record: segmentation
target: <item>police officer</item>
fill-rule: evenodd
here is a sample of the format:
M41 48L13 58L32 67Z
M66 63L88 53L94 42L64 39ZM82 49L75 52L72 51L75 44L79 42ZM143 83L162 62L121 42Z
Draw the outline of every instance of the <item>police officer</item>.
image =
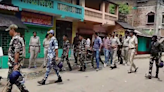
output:
M137 65L135 65L133 60L134 60L135 55L137 54L138 44L138 40L136 36L133 34L135 34L134 30L132 30L131 29L130 34L129 47L128 45L129 49L129 52L128 53L130 65L130 71L129 69L128 73L132 73L132 68L136 69L135 70L134 72L137 72L138 67L135 66Z
M116 64L117 60L117 55L118 45L120 45L120 41L119 41L118 37L115 36L115 32L114 34L113 32L111 40L112 54L113 59L112 64L110 68L113 69L113 68L117 68Z
M148 75L146 77L149 79L151 79L152 75L152 71L154 60L156 63L156 73L155 78L158 78L159 68L159 62L161 57L162 51L162 49L161 44L157 41L157 37L155 34L152 38L152 40L150 50L150 57L149 70Z
M61 60L63 63L65 58L66 60L70 71L72 71L72 69L71 65L69 61L69 57L68 57L70 45L68 38L67 34L66 36L65 34L63 37L63 51L61 59Z
M11 92L13 84L15 84L19 89L21 92L29 92L25 87L23 83L20 82L20 80L16 80L14 83L10 82L13 81L9 79L12 72L15 71L20 71L20 64L23 59L23 46L24 42L22 45L21 37L17 34L16 30L18 29L18 26L14 24L10 25L8 29L6 29L7 32L8 30L11 37L12 35L12 38L10 42L9 52L8 53L9 59L8 63L9 67L8 78L8 80L10 80L9 84L6 86L8 86L6 91L9 92ZM22 77L21 79L23 79Z
M54 36L54 30L50 30L48 33L50 38L50 43L48 49L48 59L46 72L44 78L40 81L38 81L39 84L44 85L47 79L52 68L55 70L56 74L57 74L58 80L55 81L55 83L62 82L62 79L59 73L59 69L56 63L57 60L58 62L58 44L57 40Z
M80 70L78 71L85 71L86 69L85 62L86 48L86 41L80 34L79 36L79 42L80 40L79 49L79 56L80 66Z
M129 47L128 49L129 43L129 38L130 40L129 33L127 30L125 33L125 37L123 39L123 51L122 49L123 53L123 57L126 65L128 65L128 55Z
M36 68L36 59L39 52L40 54L40 47L41 43L40 42L40 38L38 37L36 32L33 32L33 36L31 36L29 46L30 59L29 60L29 70L31 67L32 59L34 63L34 68Z

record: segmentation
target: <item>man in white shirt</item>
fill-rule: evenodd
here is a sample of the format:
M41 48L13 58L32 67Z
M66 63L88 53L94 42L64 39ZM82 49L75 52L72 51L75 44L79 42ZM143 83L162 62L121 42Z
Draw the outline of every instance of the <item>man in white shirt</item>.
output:
M132 31L134 30L130 31L130 35L129 46L129 56L128 54L129 58L130 66L130 71L129 69L128 73L132 73L132 68L136 69L135 70L134 72L137 72L138 66L137 68L133 61L134 59L135 54L137 54L138 44L138 40L136 36L134 35L134 31Z
M123 39L123 48L122 52L124 52L122 54L125 61L125 64L128 65L128 55L129 47L128 49L130 37L129 36L129 32L126 31L125 33L125 37Z
M111 69L116 68L117 68L116 63L118 59L117 58L117 54L118 46L120 43L119 39L117 39L119 38L114 35L116 34L113 34L111 40L112 54L113 59L111 67Z
M86 43L86 48L89 49L90 47L90 41L91 43L90 38L87 38Z

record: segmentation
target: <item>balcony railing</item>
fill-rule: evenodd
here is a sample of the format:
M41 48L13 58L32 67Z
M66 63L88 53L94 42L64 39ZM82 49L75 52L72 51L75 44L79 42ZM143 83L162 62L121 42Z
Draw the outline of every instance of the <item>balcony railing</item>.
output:
M55 0L12 0L12 4L16 6L19 6L20 10L23 9L33 10L45 12L46 14L48 13L52 14L59 15L66 17L70 17L79 19L83 20L84 18L84 8L81 6L76 5L64 2L62 2Z
M119 16L111 14L107 13L102 14L104 13L101 11L100 11L93 9L85 7L84 10L85 8L85 20L92 21L100 23L105 23L103 22L107 23L111 23L111 20L112 22L113 20L112 25L114 22L115 21L119 18L117 17Z

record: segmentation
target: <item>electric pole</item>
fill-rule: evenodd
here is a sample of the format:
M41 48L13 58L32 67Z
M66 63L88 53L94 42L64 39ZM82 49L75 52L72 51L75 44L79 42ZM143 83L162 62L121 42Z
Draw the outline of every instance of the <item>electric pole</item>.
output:
M160 25L159 21L159 17L160 13L159 15L160 4L160 0L157 0L156 9L156 13L155 26L155 35L159 36L159 23Z

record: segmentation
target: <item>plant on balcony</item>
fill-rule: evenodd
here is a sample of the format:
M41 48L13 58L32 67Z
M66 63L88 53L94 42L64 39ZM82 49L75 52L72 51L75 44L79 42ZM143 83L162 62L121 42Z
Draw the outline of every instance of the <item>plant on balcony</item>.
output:
M125 15L129 14L130 10L130 8L127 4L121 3L119 3L119 13ZM108 11L112 14L115 14L116 6L117 5L112 4L108 7L111 8L109 10L111 11Z

